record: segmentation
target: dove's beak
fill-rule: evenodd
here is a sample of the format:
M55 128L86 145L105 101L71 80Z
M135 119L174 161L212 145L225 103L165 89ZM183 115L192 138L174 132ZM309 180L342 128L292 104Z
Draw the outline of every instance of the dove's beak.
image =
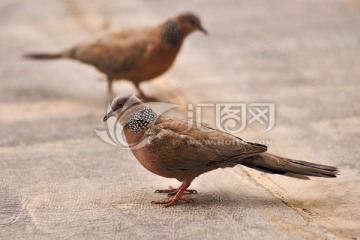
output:
M208 31L206 30L201 26L200 27L199 25L198 30L202 32L206 35L208 35Z
M103 122L105 122L111 117L115 115L113 110L109 110L111 111L107 113L103 119Z

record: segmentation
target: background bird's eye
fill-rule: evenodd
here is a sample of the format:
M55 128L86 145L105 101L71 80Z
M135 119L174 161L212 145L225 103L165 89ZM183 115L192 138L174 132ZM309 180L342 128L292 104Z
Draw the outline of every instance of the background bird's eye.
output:
M191 25L195 26L196 23L195 22L193 19L189 19L188 21L190 24Z
M122 105L124 104L120 103L117 105L121 108L124 106Z

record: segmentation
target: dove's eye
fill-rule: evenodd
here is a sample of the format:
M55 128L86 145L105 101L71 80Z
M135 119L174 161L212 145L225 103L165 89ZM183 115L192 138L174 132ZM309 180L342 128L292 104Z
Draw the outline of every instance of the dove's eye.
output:
M120 102L118 105L119 108L122 108L123 106L122 102L121 104Z

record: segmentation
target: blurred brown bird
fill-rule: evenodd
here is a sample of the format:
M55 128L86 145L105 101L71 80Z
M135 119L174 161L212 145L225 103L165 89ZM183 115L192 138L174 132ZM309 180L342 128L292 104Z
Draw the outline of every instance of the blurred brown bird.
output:
M152 202L169 206L181 200L189 203L190 199L181 197L185 193L196 193L196 191L187 189L195 178L204 173L218 168L233 167L239 164L268 173L285 175L305 179L309 179L305 176L324 177L335 177L339 170L334 167L286 158L267 153L267 146L243 141L242 139L228 133L217 130L205 125L193 124L185 120L156 115L154 111L134 96L127 95L118 97L113 100L110 112L103 118L104 122L112 116L116 117L118 122L123 126L124 135L133 153L140 163L148 170L158 175L169 178L175 178L182 183L180 187L155 191L161 193L169 193L169 198Z
M25 57L35 59L49 59L68 58L77 60L92 65L102 72L107 75L108 87L109 94L112 95L112 81L121 79L132 81L142 97L146 99L148 98L139 87L140 83L154 78L160 75L169 69L173 63L180 49L185 38L191 33L197 29L207 35L207 31L202 27L200 19L197 15L189 12L185 12L177 15L159 24L154 26L130 29L110 34L90 42L86 43L82 43L71 48L57 53L44 53L26 54Z

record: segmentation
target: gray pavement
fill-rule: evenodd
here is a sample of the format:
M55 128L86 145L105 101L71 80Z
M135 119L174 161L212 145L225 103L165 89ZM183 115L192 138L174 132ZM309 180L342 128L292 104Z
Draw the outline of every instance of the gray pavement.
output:
M35 0L28 1L2 0L0 4L0 123L0 239L51 239L56 238L167 239L355 239L360 237L360 177L359 173L360 139L360 67L360 2L332 0L266 1L191 1L133 1L59 0L55 1ZM175 180L161 178L144 170L129 151L109 146L96 137L94 128L105 128L101 121L106 110L105 85L103 76L91 67L67 60L40 62L22 60L21 55L25 52L38 50L49 51L67 47L78 41L101 34L105 31L130 26L155 23L176 12L189 9L198 12L210 34L209 38L197 33L190 36L172 69L155 81L143 85L144 89L168 101L184 105L185 102L275 102L277 109L275 128L267 133L256 127L250 127L240 134L243 139L272 139L269 151L289 157L338 166L342 173L337 179L314 179L307 181L265 174L240 167L210 172L195 180L192 187L199 191L192 204L182 204L166 209L149 203L160 196L152 192L156 189L178 184ZM117 82L114 89L119 93L135 91L129 82ZM211 125L213 117L208 113L207 118Z

